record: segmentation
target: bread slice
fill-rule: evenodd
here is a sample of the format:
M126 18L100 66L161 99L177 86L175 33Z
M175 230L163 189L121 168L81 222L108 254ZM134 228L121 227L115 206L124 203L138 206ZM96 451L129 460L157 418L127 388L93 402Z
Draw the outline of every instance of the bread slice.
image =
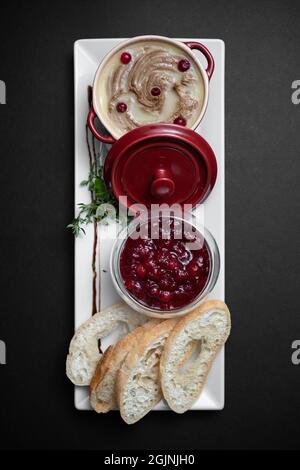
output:
M66 373L69 379L76 385L85 386L89 385L95 371L98 362L101 356L98 346L98 340L108 336L114 330L121 325L121 336L122 336L149 320L142 315L134 311L126 304L122 303L116 304L97 313L78 328L70 344L66 364Z
M90 402L93 409L99 413L104 413L117 408L116 391L116 377L123 362L129 351L133 349L143 337L146 331L161 322L157 318L149 321L142 326L137 328L123 338L114 346L108 349L100 360L98 364L90 385Z
M164 321L150 329L147 329L139 340L137 345L128 353L118 374L116 387L117 393L117 398L121 416L127 424L132 424L138 421L144 416L159 402L162 397L161 388L159 378L159 362L166 339L178 321L175 318Z
M220 301L207 301L202 304L192 312L181 319L170 334L166 342L160 363L160 376L162 389L164 397L172 410L178 413L183 413L189 409L198 397L202 390L208 373L215 357L220 348L224 345L230 333L231 324L230 313L226 305ZM196 358L193 358L196 352Z
M92 379L90 383L90 388L91 392L94 396L93 399L93 403L91 399L91 404L95 411L105 413L110 410L110 404L108 399L104 395L104 399L99 404L99 411L96 407L97 403L96 388L98 384L97 377L109 373L109 361L113 353L114 347L115 346L111 345L105 351L99 361L97 365L96 370Z

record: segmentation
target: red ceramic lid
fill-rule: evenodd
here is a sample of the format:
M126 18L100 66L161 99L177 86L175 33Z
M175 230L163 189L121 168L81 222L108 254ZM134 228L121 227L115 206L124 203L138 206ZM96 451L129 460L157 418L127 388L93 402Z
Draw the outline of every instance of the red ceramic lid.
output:
M127 195L127 206L129 207L133 204L143 204L148 207L152 204L190 204L194 206L204 201L211 191L215 183L217 174L217 165L214 153L208 143L197 133L187 128L178 125L168 124L145 125L135 129L122 136L112 147L106 158L104 170L104 175L106 183L111 189L116 197Z

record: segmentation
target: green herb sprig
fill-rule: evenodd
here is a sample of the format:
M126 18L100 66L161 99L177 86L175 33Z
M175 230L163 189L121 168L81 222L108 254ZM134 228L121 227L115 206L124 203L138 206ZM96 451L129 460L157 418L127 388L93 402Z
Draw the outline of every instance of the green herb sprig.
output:
M89 153L90 169L88 179L81 181L80 185L87 187L91 195L91 203L79 203L78 206L79 210L78 214L71 223L66 226L70 229L75 236L78 236L81 232L85 234L84 226L96 222L107 222L108 218L116 216L118 220L119 213L118 208L118 202L108 190L105 184L103 176L103 167L101 159L101 153L96 151L94 136L92 139L92 145L91 145L88 128L86 125L86 139ZM111 210L113 206L114 211Z

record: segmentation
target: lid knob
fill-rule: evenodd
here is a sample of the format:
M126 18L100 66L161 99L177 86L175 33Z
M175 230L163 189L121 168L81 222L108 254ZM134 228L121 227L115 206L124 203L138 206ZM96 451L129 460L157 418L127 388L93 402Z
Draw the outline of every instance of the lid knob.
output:
M159 198L166 198L172 196L175 190L175 184L172 178L170 173L167 169L163 168L158 168L155 172L151 186L151 193L154 197Z

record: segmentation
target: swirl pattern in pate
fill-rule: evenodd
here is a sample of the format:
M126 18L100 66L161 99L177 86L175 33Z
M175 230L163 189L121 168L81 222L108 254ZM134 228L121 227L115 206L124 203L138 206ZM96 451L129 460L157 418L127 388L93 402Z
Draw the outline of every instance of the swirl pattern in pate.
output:
M128 63L124 64L118 61L109 74L107 86L108 102L108 112L113 123L124 132L146 124L163 122L172 123L179 119L186 125L191 127L200 113L202 104L202 78L196 73L195 68L183 55L170 50L166 47L153 45L146 45L130 49L130 59ZM178 65L182 60L188 62L188 70L180 71Z

